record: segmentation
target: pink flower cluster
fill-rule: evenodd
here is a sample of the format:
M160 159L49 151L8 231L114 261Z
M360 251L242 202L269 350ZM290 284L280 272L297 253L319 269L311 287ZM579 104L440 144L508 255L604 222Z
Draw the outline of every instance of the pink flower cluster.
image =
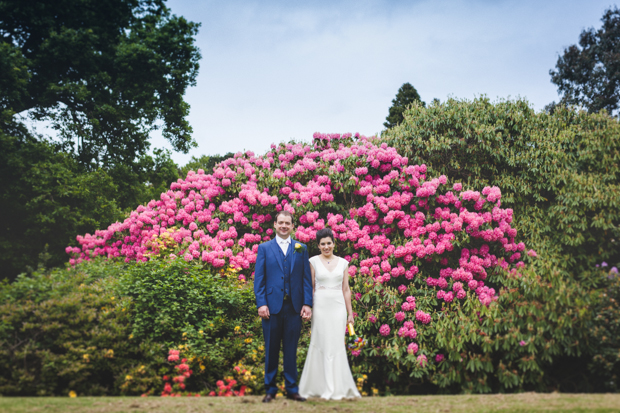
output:
M211 268L236 267L244 279L251 278L259 244L273 237L273 217L277 211L287 210L295 215L297 224L295 238L304 243L312 243L317 230L327 227L332 228L340 248L347 251L350 277L361 277L367 281L355 285L355 300L361 299L364 285L380 286L393 284L403 297L412 282L425 282L437 298L446 304L472 296L485 306L497 300L496 290L484 284L490 271L524 266L522 255L537 256L534 250L526 251L524 243L516 241L517 231L512 226L513 210L501 208L501 191L496 187L484 187L481 192L464 189L461 183L449 185L446 175L428 180L426 165L410 165L408 159L378 139L349 134L316 134L312 144L276 144L262 157L251 152L239 153L215 166L212 173L190 171L185 179L180 179L156 200L140 206L121 223L117 222L103 230L77 237L78 246L67 247L71 265L100 256L135 261L182 258L188 262L196 262ZM413 322L429 325L432 315L420 310L414 296L406 296L389 321L402 339L416 338L416 329L393 324ZM378 332L385 337L392 331L388 324L382 324ZM379 321L377 315L367 314L367 319L372 323Z
M162 378L164 382L164 388L161 394L162 397L180 397L181 395L180 391L185 390L186 387L185 380L189 378L193 372L187 363L187 358L182 358L180 363L173 368L177 371L177 375L172 378L170 383L170 376L164 375ZM169 349L168 361L173 362L179 361L179 350ZM174 385L177 389L177 393L174 393ZM187 396L193 396L190 392ZM199 394L195 394L194 396L199 396Z
M416 312L415 316L416 320L424 324L429 324L431 321L431 315L420 310Z
M179 350L170 349L169 352L168 361L171 362L178 361L179 359Z

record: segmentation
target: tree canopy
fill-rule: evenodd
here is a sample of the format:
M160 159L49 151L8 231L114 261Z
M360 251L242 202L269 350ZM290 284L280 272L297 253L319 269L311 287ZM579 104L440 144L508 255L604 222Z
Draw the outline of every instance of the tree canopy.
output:
M579 45L570 45L558 59L555 70L550 70L551 80L558 88L558 92L562 96L561 103L569 105L576 105L585 107L590 112L597 112L605 108L611 115L617 110L620 97L620 10L616 7L606 10L602 18L603 26L597 30L593 28L582 31L579 37Z
M389 109L389 113L384 124L385 128L391 128L399 124L403 121L403 113L408 106L417 101L420 102L425 107L425 103L421 101L421 98L416 89L409 83L404 83L399 89L396 96L392 101L392 105Z
M175 151L186 152L195 145L187 118L189 106L184 99L185 90L196 82L200 55L194 39L200 25L172 14L163 0L43 0L38 1L2 0L0 4L0 130L2 182L0 186L0 204L3 214L0 224L0 278L12 278L25 269L36 265L37 257L48 245L51 265L60 265L64 260L63 245L73 240L77 231L89 231L122 218L122 210L130 210L156 196L178 177L178 168L166 150L150 149L149 137L152 131L159 129ZM56 139L36 135L27 128L27 120L48 122L56 131Z
M49 0L39 1L5 0L0 3L0 110L5 114L28 114L32 119L50 121L65 144L65 149L73 151L80 164L88 168L132 163L149 148L149 133L159 127L175 150L186 152L195 145L187 118L190 106L182 99L187 87L195 83L200 55L193 41L199 25L171 14L164 0Z

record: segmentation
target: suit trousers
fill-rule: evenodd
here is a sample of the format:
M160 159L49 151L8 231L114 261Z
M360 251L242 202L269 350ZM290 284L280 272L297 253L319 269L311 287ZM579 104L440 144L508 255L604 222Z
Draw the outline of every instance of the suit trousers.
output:
M298 342L300 337L302 322L300 314L296 312L290 299L284 301L281 311L277 314L271 314L268 320L263 319L262 323L265 346L265 387L266 393L275 395L278 390L276 382L279 360L280 349L282 344L283 358L283 366L285 382L285 387L287 394L291 394L298 393L298 385L297 381L298 375L296 357Z

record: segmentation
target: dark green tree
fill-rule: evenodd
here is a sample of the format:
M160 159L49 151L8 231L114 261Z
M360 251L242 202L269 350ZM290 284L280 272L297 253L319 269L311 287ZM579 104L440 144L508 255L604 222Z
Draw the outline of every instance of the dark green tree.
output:
M396 96L392 101L392 105L389 109L389 113L384 124L385 127L389 129L399 124L403 121L403 111L414 102L420 102L425 107L425 103L421 101L421 98L416 89L409 83L404 83L399 89Z
M149 149L149 133L159 128L175 150L186 152L196 145L191 136L191 128L186 118L189 108L183 97L187 87L195 84L200 54L193 41L199 25L173 15L162 0L41 0L37 1L3 0L0 5L0 110L4 113L28 114L32 119L50 121L65 145L64 149L71 149L79 163L87 169L132 164Z
M616 7L606 10L602 18L603 26L597 30L593 28L582 31L579 37L579 45L570 45L558 59L555 70L550 70L551 80L558 87L558 91L562 98L561 103L568 105L576 105L585 107L590 112L597 112L603 109L612 114L617 110L620 97L620 10Z
M158 128L176 151L186 152L195 145L187 119L189 108L183 97L187 88L195 84L200 56L194 40L199 25L173 15L162 0L47 0L37 1L1 0L0 5L0 135L2 151L0 155L0 211L0 278L11 278L28 267L35 267L38 255L49 245L50 265L57 265L67 260L64 247L74 240L75 234L89 232L123 218L121 210L129 210L160 195L178 176L178 168L167 151L155 149L150 155L149 134ZM30 133L26 126L27 119L50 122L59 136L55 141Z
M29 267L36 267L38 255L48 246L50 257L48 264L53 266L68 261L64 248L75 239L75 235L85 231L92 231L124 217L116 201L117 189L111 177L102 169L83 172L74 157L59 150L59 145L27 135L21 138L5 134L0 130L0 192L0 279L12 278Z

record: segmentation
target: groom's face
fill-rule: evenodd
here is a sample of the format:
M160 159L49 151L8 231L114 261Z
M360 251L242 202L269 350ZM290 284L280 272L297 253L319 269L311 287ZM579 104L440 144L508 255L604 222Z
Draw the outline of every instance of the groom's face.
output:
M281 238L285 239L289 237L293 230L293 226L291 217L283 214L279 214L274 225L277 235Z

